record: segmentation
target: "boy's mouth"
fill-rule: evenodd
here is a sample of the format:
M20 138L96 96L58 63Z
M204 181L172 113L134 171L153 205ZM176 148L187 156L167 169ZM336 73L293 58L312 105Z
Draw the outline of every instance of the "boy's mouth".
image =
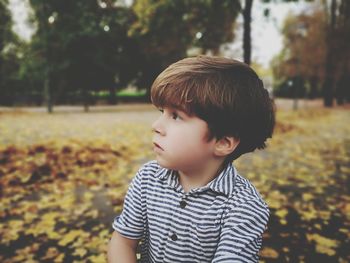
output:
M153 142L154 148L162 150L164 149L159 145L157 143Z

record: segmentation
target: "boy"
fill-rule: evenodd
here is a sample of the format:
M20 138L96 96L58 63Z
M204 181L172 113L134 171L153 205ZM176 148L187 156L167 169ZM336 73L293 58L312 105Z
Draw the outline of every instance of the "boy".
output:
M243 154L253 151L257 148L265 148L265 140L272 136L275 119L273 104L256 73L244 63L224 58L201 56L178 61L163 71L154 82L151 89L151 98L154 105L159 108L161 114L152 127L154 132L153 143L157 160L145 164L138 172L131 184L127 193L122 214L114 220L113 227L115 231L109 244L108 253L109 262L136 262L136 248L141 239L141 262L257 262L263 234L269 217L268 207L252 184L238 174L231 162Z

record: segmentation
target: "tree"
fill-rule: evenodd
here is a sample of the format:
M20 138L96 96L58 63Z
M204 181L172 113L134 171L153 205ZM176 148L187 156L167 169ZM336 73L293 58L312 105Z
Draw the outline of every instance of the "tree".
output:
M0 70L2 67L3 63L3 59L2 54L3 56L4 49L7 43L11 37L11 26L12 26L10 13L8 9L8 1L6 0L2 0L4 1L0 1L0 50L1 54L0 61Z
M11 14L8 8L8 0L1 0L0 3L0 91L1 95L0 104L8 105L12 105L14 103L15 97L19 95L21 86L18 79L19 67L19 58L21 49L24 44L18 38L12 31L12 25Z
M223 0L219 0L173 1L169 0L163 1L139 0L134 2L132 9L135 14L136 18L129 30L129 36L137 40L142 54L138 84L141 87L149 87L157 74L163 69L171 63L186 56L188 50L192 47L198 47L201 53L205 53L210 52L216 55L221 44L232 40L234 36L233 33L234 23L240 9L239 1Z
M346 95L346 83L344 86L344 80L350 73L350 49L349 45L350 37L350 5L348 1L342 0L340 1L332 0L329 9L325 1L325 8L328 20L326 31L326 43L327 45L325 67L325 79L323 85L324 104L327 108L333 106L333 101L335 93L335 89L334 88L337 82L341 83L340 88L338 90L338 102L343 103L342 97Z
M51 0L46 1L30 0L35 13L35 19L38 29L32 41L33 54L36 54L38 63L42 62L46 65L42 68L48 70L46 82L50 88L48 93L55 102L69 102L69 97L78 96L82 99L86 111L90 102L90 92L101 89L110 90L110 103L115 103L115 95L116 87L130 81L134 76L129 70L132 64L125 57L133 57L136 47L127 36L127 31L132 15L128 8L114 5L111 1L82 0L72 1Z
M253 0L245 0L245 5L243 11L244 28L243 31L243 44L244 58L244 62L249 65L250 65L251 61L251 13L253 2Z
M321 93L318 87L322 87L324 103L325 107L331 107L336 94L338 103L342 103L344 99L348 99L347 77L350 73L350 68L349 64L350 58L349 37L350 33L349 16L349 3L346 1L331 1L330 11L325 3L325 10L318 8L314 9L312 13L295 16L289 16L286 21L282 32L285 38L285 42L284 49L278 57L274 61L274 68L275 76L280 79L282 83L290 78L298 76L307 81L310 88L309 96L313 97Z
M325 17L323 11L316 8L313 12L307 15L303 14L295 16L290 14L286 19L283 26L282 33L284 37L284 47L280 55L275 58L272 65L275 78L281 83L291 80L298 80L300 89L300 79L304 79L310 88L309 95L312 98L320 94L319 88L318 88L324 79L324 70L323 66L325 62L325 51L326 49L324 28L325 26ZM291 88L296 87L294 84Z
M327 46L325 66L325 75L326 73L325 79L323 85L324 105L327 107L333 106L333 93L334 75L333 66L334 68L333 42L334 35L335 31L336 11L336 0L332 0L331 2L330 21L327 28L326 27L327 33L327 39L326 37Z
M157 74L171 63L186 56L190 48L195 47L199 49L199 53L207 53L218 54L221 44L232 41L234 24L240 8L239 0L221 0L169 1L135 0L131 7L120 5L116 2L108 0L78 0L74 1L62 0L29 0L34 10L34 20L37 26L37 31L33 38L30 51L31 59L25 59L27 65L22 68L23 76L28 75L32 69L40 72L38 81L42 86L46 86L47 98L52 98L52 102L64 102L68 94L82 94L87 109L90 92L102 89L111 91L110 102L115 102L115 89L131 83L141 88L150 88L152 82Z

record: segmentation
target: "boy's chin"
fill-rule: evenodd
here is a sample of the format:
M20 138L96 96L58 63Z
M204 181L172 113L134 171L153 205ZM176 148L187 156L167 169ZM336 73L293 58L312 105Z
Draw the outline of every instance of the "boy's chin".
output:
M169 169L172 170L177 170L175 165L170 164L172 163L167 162L161 158L159 158L158 155L156 159L158 164L163 168Z

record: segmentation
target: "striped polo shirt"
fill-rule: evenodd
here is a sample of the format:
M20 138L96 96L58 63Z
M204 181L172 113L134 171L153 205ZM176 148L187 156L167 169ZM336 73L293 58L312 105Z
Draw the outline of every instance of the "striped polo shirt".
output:
M193 189L189 192L185 192L180 184L177 172L163 168L155 161L151 161L143 166L137 173L130 185L125 198L123 210L120 216L116 217L113 223L113 228L126 238L141 240L141 262L228 262L258 262L258 253L262 243L262 234L266 227L269 216L269 209L253 185L246 179L239 175L234 167L230 164L214 179L205 186Z

